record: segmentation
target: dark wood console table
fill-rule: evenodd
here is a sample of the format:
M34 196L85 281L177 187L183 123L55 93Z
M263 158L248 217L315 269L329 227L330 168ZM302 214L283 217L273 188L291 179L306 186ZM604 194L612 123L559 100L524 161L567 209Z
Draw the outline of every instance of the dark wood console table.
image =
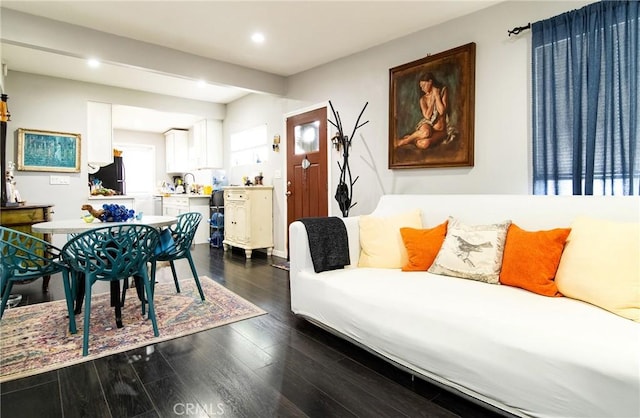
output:
M0 208L0 225L23 232L30 234L51 243L51 234L44 234L33 232L31 226L36 223L43 222L51 220L52 210L53 205L26 205L22 206L9 206ZM42 288L43 292L48 292L48 287L51 276L44 276Z

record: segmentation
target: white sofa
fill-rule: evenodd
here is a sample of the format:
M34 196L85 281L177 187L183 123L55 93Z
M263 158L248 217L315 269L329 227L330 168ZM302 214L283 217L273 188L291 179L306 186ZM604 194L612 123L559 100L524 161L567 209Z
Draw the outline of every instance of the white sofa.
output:
M315 274L305 227L299 220L289 227L291 308L294 313L369 350L401 368L476 401L481 401L515 416L561 417L640 417L640 324L584 302L564 297L545 297L519 288L420 272L403 272L399 269L357 268L360 250L358 217L343 218L347 230L351 266ZM625 222L640 222L640 200L636 197L539 196L514 195L385 195L371 215L382 217L415 208L421 208L423 227L434 227L453 215L466 223L485 224L510 220L528 231L567 227L579 215Z

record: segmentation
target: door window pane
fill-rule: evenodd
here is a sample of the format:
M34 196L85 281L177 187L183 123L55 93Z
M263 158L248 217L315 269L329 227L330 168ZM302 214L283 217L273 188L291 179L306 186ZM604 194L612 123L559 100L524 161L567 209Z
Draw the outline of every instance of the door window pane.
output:
M319 131L320 121L315 121L310 123L299 125L294 127L295 145L295 154L300 155L319 151L319 138L320 134Z

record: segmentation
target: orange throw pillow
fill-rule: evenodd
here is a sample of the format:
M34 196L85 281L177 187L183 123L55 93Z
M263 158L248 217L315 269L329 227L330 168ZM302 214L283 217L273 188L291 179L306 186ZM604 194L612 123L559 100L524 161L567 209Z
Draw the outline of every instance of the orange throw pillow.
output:
M526 231L513 224L508 229L503 258L500 279L501 284L517 287L546 296L562 296L555 283L555 276L570 228L560 228L543 231Z
M402 271L427 271L434 261L444 241L446 234L448 221L445 222L433 228L427 229L401 228L400 231L404 244L408 254L408 263L402 267Z

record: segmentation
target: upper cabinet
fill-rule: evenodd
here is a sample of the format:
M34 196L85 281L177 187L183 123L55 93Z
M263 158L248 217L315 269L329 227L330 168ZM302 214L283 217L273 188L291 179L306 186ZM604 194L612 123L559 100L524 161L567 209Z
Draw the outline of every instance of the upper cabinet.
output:
M223 168L223 150L222 127L222 122L218 120L203 120L195 123L190 132L190 143L189 152L192 165L191 169L200 169Z
M102 103L87 101L87 137L85 143L87 147L87 163L96 165L103 166L113 163L113 150L112 141L113 137L112 122L112 105L109 103Z
M192 169L189 159L189 130L174 129L165 132L166 148L166 173L181 173L189 171Z
M165 132L166 144L166 173L182 173L194 170L202 169L223 168L222 122L218 120L202 120L194 124L190 130L174 129Z

